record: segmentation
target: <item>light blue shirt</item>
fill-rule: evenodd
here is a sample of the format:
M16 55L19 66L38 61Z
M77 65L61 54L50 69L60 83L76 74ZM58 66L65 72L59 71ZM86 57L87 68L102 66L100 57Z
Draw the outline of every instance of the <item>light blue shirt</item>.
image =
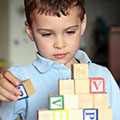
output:
M57 62L53 61L47 59L42 57L37 53L37 59L28 65L24 66L13 67L9 69L18 79L23 80L27 79L31 79L34 86L36 90L35 94L34 94L27 99L20 100L16 102L2 103L0 107L0 116L2 119L3 120L15 120L19 114L22 116L23 120L37 120L37 110L40 109L44 108L48 108L48 94L54 94L58 93L58 80L61 79L70 79L71 77L71 70L62 64L58 64ZM113 111L113 120L120 120L120 91L113 77L107 68L99 65L97 65L91 62L86 53L80 50L79 50L76 55L75 57L82 63L84 63L88 64L89 70L89 77L101 77L105 79L105 92L107 92L109 96L109 106L112 107Z

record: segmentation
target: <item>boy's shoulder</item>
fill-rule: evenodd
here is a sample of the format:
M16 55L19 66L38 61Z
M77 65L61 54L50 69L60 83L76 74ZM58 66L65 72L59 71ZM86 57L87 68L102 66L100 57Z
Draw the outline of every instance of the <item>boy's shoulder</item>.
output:
M91 62L89 65L89 73L90 77L102 77L106 79L109 77L111 77L111 73L107 67L105 66L104 66L94 63Z

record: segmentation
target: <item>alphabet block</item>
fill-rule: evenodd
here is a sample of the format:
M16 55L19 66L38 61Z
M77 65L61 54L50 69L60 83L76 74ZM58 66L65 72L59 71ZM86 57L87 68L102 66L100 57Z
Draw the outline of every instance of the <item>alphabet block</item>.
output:
M28 98L28 95L24 85L22 84L21 84L18 86L16 87L21 91L21 95L18 97L18 101L19 100L23 99Z
M73 79L84 79L88 78L88 64L82 64L78 63L80 64L73 64L72 68L73 70L72 69L73 73L72 71L73 75Z
M108 108L108 94L95 94L93 95L94 97L94 108Z
M90 83L89 79L83 79L79 80L81 79L76 79L75 82L75 94L88 93L90 92Z
M90 78L90 93L105 93L105 83L104 78Z
M33 85L32 84L31 80L24 80L26 81L22 81L20 85L15 88L18 88L21 92L21 94L18 98L18 100L24 99L29 97L30 96L35 93L35 90Z
M79 107L79 100L78 102L79 98L78 100L78 95L64 95L64 109L71 109L69 110L74 109L78 109Z
M98 120L98 109L83 109L83 120Z
M59 80L59 95L73 94L74 94L74 80Z
M50 95L49 98L49 110L60 110L64 109L64 96L62 95Z
M78 109L74 110L69 110L68 116L69 120L83 120L83 109Z
M106 109L99 109L98 112L98 120L113 120L113 117L112 108L108 108Z
M47 110L38 110L37 115L37 119L40 120L53 120L53 111Z
M68 120L68 110L55 110L54 113L54 119L52 120Z
M79 108L93 108L93 94L79 94Z

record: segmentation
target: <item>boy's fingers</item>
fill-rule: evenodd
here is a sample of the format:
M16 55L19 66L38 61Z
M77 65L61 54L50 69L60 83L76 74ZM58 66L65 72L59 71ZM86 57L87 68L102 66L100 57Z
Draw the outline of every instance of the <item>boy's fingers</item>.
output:
M6 80L4 79L3 79L0 81L1 83L0 82L1 86L1 90L2 88L6 90L7 90L7 91L12 93L18 96L21 94L20 90L18 90L18 89L13 86L15 85L13 85ZM0 92L1 92L1 91L0 90Z
M1 75L1 76L11 82L13 85L18 86L20 84L20 80L15 77L10 71L3 71Z
M0 105L3 101L6 102L10 102L10 100L0 95Z
M18 97L12 94L0 86L0 100L5 101L15 101L19 98Z

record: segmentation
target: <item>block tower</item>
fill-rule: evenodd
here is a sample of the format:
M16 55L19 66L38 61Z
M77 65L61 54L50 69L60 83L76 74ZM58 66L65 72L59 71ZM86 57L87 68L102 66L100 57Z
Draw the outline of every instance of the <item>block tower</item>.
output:
M56 95L49 95L49 110L41 110L39 109L37 113L38 115L38 120L112 120L112 107L111 109L108 105L108 95L109 94L105 93L105 83L104 78L88 78L88 64L82 64L78 63L80 64L73 64L72 69L73 69L72 72L73 76L72 79L60 80L59 81L59 93Z

